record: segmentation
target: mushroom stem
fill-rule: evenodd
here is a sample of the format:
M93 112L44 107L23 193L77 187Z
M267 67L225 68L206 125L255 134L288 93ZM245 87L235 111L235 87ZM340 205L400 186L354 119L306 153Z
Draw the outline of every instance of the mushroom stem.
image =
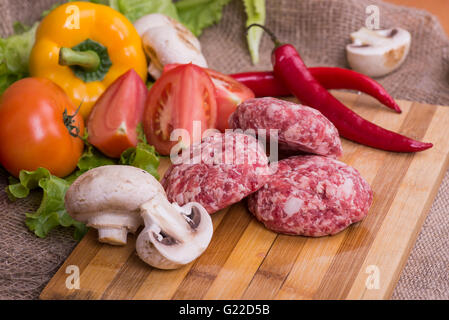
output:
M145 226L164 226L164 232L168 235L181 242L189 239L192 236L186 227L187 221L182 213L180 213L182 209L175 203L170 203L166 197L161 195L156 195L154 198L141 206L141 214L143 221L144 219ZM156 232L160 232L160 228L154 228Z
M114 245L125 245L127 242L127 235L128 231L127 228L102 227L98 229L98 240L103 243L106 243Z
M174 203L170 203L164 195L157 195L140 206L141 216L145 224L145 228L139 235L136 242L136 251L140 258L151 266L162 269L174 269L191 262L204 252L208 245L212 237L213 229L211 218L205 209L199 203L189 203L181 207Z
M110 165L91 169L83 174L75 180L67 191L65 197L65 206L67 211L72 218L98 230L100 242L116 245L122 245L126 244L128 232L134 233L143 223L140 213L140 206L151 199L157 194L165 195L165 191L158 181L146 171L132 166Z

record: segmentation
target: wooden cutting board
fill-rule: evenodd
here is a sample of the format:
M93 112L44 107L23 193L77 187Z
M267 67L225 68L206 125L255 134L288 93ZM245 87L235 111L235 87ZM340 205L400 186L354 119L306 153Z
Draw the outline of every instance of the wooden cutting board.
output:
M213 215L214 233L211 243L205 253L195 261L181 269L168 271L154 269L140 261L135 251L135 236L129 236L128 244L122 248L98 243L96 230L91 230L77 246L40 295L40 299L385 299L390 297L449 164L449 108L399 100L403 113L397 114L364 95L345 93L333 93L342 101L364 117L384 127L420 140L434 143L434 147L424 152L413 154L403 154L381 151L359 145L346 140L343 141L344 155L341 160L355 167L372 186L374 193L374 202L367 217L361 222L334 236L318 238L279 235L264 228L247 210L244 202L238 203ZM79 268L79 289L65 286L73 279L73 265ZM169 166L166 160L161 166L161 174Z

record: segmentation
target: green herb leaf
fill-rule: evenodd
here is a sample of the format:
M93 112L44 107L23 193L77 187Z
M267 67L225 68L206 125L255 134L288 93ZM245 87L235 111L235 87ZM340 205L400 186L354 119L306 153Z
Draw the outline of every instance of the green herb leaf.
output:
M31 190L38 188L42 189L43 195L42 201L38 209L35 213L26 213L26 218L25 222L29 229L35 233L39 237L44 238L51 230L60 225L67 227L73 226L75 229L74 238L78 240L86 233L87 229L85 225L72 219L65 210L64 201L65 194L70 185L66 180L57 177L50 174L48 170L44 168L39 168L34 171L22 170L19 175L19 179L14 184L10 184L7 188L8 195L12 200L27 197Z
M136 20L145 15L153 13L161 13L171 17L177 20L179 20L175 6L171 0L116 0L114 1L109 1L111 6L123 14L132 22L136 21Z
M254 23L257 23L263 25L265 24L266 15L265 0L243 0L247 17L246 27ZM248 46L253 64L257 64L259 61L259 48L263 32L262 28L252 27L248 32L247 36L247 40Z
M85 150L83 154L80 158L77 165L78 169L66 178L64 179L70 184L74 182L80 175L89 170L98 167L106 165L112 165L117 164L117 160L109 158L104 155L92 146L90 144L86 144Z
M159 175L157 171L159 164L159 159L157 155L154 147L144 143L140 143L134 148L130 148L124 151L121 156L119 163L123 165L129 165L137 167L142 169L152 174L155 178L159 180Z
M105 156L90 144L86 144L85 151L79 160L76 171L64 179L51 175L47 169L43 168L39 168L34 171L30 171L22 170L19 175L19 179L12 177L9 178L9 184L6 189L7 194L11 201L19 199L26 198L32 189L41 189L43 193L42 201L37 211L33 213L26 213L26 224L30 230L34 232L38 237L44 238L53 229L58 226L69 227L74 227L74 238L79 241L87 231L87 227L84 224L72 219L65 209L65 194L70 185L82 174L91 169L101 166L118 164L134 166L145 170L154 176L159 179L157 169L159 165L159 158L154 147L147 144L141 126L138 127L140 143L134 148L130 148L122 153L120 160L111 159Z
M189 28L195 36L199 36L205 28L217 23L221 20L223 7L231 1L229 0L182 0L175 3L178 13L181 22Z
M14 35L7 38L0 38L0 95L13 83L27 76L28 76L28 62L30 53L34 42L35 34L38 24L39 23L34 24L30 29L19 23L15 23L15 29L22 33Z

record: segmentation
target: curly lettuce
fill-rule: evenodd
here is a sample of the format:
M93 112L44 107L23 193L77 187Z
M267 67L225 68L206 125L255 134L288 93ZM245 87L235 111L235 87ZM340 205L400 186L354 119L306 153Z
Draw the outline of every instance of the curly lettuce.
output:
M64 197L66 192L75 179L83 173L91 169L101 166L119 164L134 166L145 170L157 178L159 178L157 170L159 163L159 158L155 151L154 147L150 146L144 142L140 142L135 148L130 148L123 152L119 160L109 158L105 156L92 146L87 145L84 153L79 160L77 170L72 174L64 179L54 176L46 168L39 168L34 171L30 171L22 170L19 175L19 179L11 177L6 190L11 201L28 197L32 190L41 190L43 194L41 203L36 212L26 213L26 218L25 222L28 228L37 236L41 238L45 238L51 230L59 226L66 227L74 227L74 239L79 240L84 236L87 231L87 227L82 223L75 220L69 215L65 209Z
M181 22L190 29L195 36L199 36L205 28L217 23L221 20L223 7L228 4L231 0L182 0L175 3L176 8Z
M13 83L29 75L28 68L29 64L28 63L29 57L34 43L36 28L37 30L38 23L34 24L31 28L25 26L17 22L14 27L16 34L6 38L0 38L0 95Z

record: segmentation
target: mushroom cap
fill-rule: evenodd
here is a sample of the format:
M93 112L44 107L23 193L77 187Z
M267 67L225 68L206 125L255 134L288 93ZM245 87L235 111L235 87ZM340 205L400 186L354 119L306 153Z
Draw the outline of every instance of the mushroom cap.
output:
M161 14L156 13L147 15L137 20L134 25L142 39L144 49L150 60L148 71L155 79L159 78L162 73L164 65L174 63L178 63L183 64L188 63L192 63L202 67L207 67L207 63L201 52L201 46L199 40L194 36L192 32L183 25L171 17Z
M126 243L126 237L127 231L134 232L143 222L140 216L139 208L141 204L152 198L157 194L163 194L165 197L165 192L161 185L152 175L145 171L136 167L121 165L110 165L92 169L86 172L76 179L66 192L65 199L66 210L75 220L83 222L90 226L97 228L100 233L100 241L115 244L121 244ZM121 235L115 235L121 239L116 239L109 233L121 230ZM105 237L102 237L102 233L105 233Z
M201 51L201 46L199 41L193 34L193 33L182 24L176 20L166 15L158 13L154 13L143 16L134 22L134 26L141 37L146 33L149 29L159 27L170 27L174 28L188 40L197 50Z
M213 233L213 226L210 216L204 208L198 203L189 203L180 208L175 202L170 204L167 200L163 206L167 209L162 211L159 205L152 203L147 203L142 206L142 214L145 220L145 228L139 235L136 242L136 250L139 256L143 261L152 266L161 269L173 269L178 268L193 261L205 251L209 244Z
M151 61L149 71L152 76L156 78L160 77L164 65L168 64L177 63L183 64L192 63L202 67L207 67L207 63L199 48L197 48L192 40L195 36L190 37L171 26L161 26L148 29L143 36L143 45L144 49Z
M400 28L396 28L381 30L370 30L366 28L363 28L351 34L353 42L346 46L347 59L352 69L372 77L379 77L387 74L397 69L405 60L410 48L411 40L411 35L407 30Z

